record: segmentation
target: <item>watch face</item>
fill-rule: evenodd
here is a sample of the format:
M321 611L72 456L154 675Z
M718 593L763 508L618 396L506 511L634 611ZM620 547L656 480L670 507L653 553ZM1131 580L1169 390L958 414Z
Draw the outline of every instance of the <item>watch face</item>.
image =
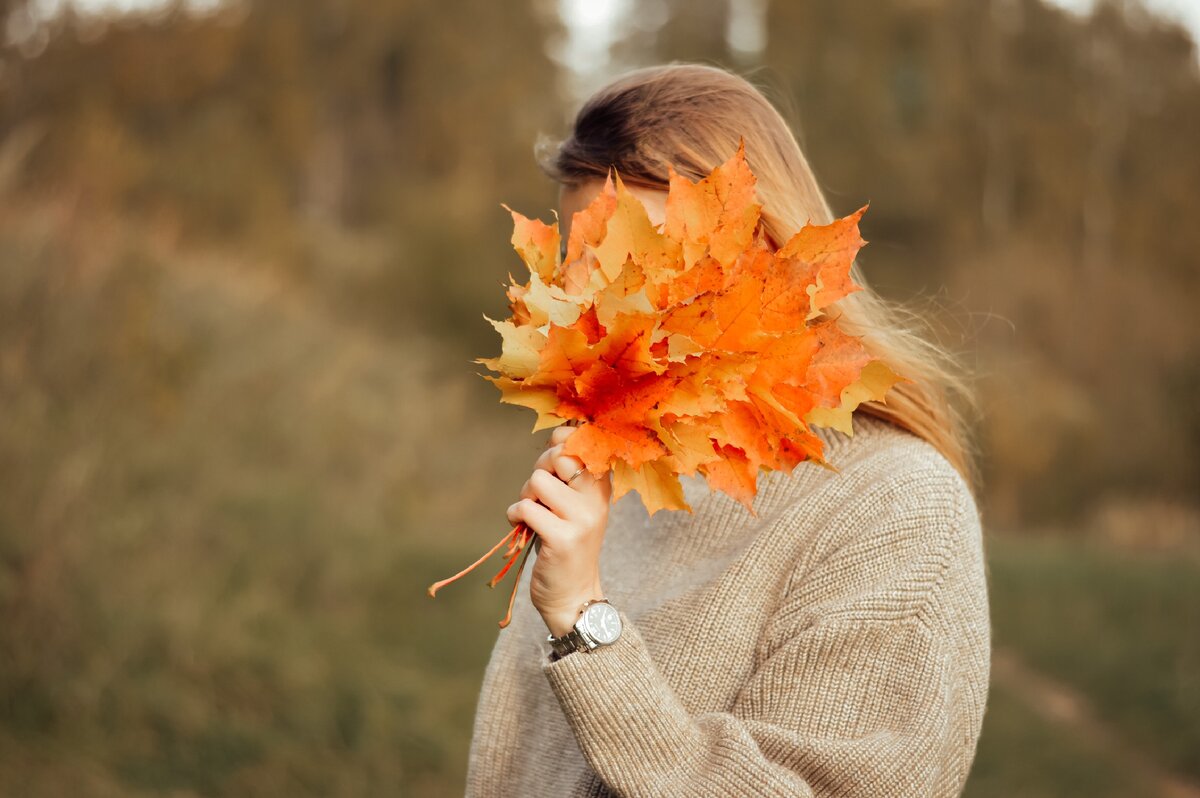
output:
M621 622L617 610L609 604L605 603L591 604L585 613L584 618L588 635L600 644L609 644L617 640L621 632Z

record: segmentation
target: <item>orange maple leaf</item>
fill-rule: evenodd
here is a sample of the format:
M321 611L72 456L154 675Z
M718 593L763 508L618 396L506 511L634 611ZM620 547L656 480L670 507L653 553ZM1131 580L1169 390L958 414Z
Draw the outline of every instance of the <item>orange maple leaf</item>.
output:
M507 286L511 318L491 322L502 338L501 355L477 360L499 376L482 375L501 390L501 401L535 410L535 430L572 422L580 426L563 447L597 477L613 472L613 499L636 490L650 515L662 509L690 511L678 477L701 473L710 487L740 502L752 515L760 470L790 470L805 460L831 468L812 426L827 426L851 433L850 416L865 401L883 401L890 387L903 380L825 313L830 306L859 289L850 270L864 243L857 224L868 206L826 225L806 225L777 250L768 244L743 141L734 155L696 183L670 170L664 223L656 228L642 203L611 172L597 198L573 216L564 261L558 228L510 211L515 225L511 243L528 268L529 281ZM518 583L534 534L518 523L484 557L453 577L430 586L429 594L466 574L503 547L506 563L489 584L495 586L519 558ZM501 627L510 622L515 582Z

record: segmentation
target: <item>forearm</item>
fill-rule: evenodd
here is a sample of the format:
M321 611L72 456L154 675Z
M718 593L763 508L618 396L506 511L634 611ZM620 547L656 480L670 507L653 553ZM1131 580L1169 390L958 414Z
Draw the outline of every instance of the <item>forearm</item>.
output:
M826 796L850 794L864 797L895 798L954 794L940 782L946 759L955 755L945 697L947 651L933 643L922 625L909 623L835 624L796 636L758 671L729 710L689 714L656 665L636 626L623 617L626 628L617 643L542 666L588 765L612 791L624 796Z
M751 794L758 796L811 796L812 791L799 774L766 760L742 724L729 713L689 715L654 664L639 631L623 616L625 631L616 643L588 653L578 653L545 665L543 669L590 766L610 788L626 796L688 795L693 796Z

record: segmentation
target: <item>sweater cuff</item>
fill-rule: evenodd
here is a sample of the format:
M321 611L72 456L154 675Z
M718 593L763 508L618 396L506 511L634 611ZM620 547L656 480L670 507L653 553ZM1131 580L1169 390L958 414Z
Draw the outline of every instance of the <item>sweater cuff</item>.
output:
M575 652L553 662L545 659L542 668L586 758L598 774L609 784L620 783L633 774L620 773L632 764L640 771L650 766L659 772L655 774L638 773L640 777L669 778L694 761L702 746L701 738L690 717L652 659L640 633L624 612L619 610L623 633L613 644L599 647L589 652Z

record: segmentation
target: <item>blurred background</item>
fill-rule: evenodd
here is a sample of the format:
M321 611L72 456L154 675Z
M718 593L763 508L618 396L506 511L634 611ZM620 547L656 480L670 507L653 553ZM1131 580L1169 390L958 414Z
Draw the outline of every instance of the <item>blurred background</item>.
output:
M557 195L532 158L538 137L558 138L586 92L627 67L678 59L724 65L748 76L785 112L839 215L870 201L861 265L878 291L916 306L977 375L984 515L996 649L991 700L967 796L1200 796L1200 325L1200 58L1200 4L1026 0L398 0L211 0L204 2L0 0L0 796L460 796L475 702L506 594L469 580L428 599L426 585L461 568L508 528L503 516L544 444L528 412L501 405L470 359L498 353L499 339L480 314L503 318L505 274L522 266L507 245L512 225L499 203L548 219Z

